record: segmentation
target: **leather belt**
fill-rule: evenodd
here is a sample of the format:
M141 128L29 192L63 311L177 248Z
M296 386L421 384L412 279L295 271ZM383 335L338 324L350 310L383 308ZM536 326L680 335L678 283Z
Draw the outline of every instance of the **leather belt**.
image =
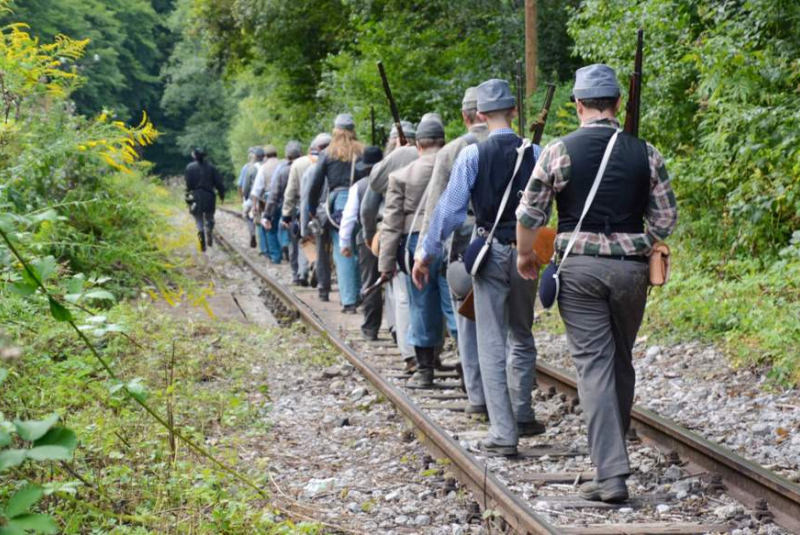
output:
M648 263L648 257L640 255L603 255L595 254L597 255L587 254L579 254L575 253L574 256L581 256L615 260L624 261L636 262L643 263Z

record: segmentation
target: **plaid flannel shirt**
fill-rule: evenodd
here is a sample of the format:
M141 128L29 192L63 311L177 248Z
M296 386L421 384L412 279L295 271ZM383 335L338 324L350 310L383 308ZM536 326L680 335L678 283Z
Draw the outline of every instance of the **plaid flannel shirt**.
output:
M645 214L645 233L612 233L607 235L602 233L580 232L572 249L573 254L609 256L634 255L647 255L655 243L666 239L673 231L677 223L677 205L662 155L649 142L647 145L651 179L650 195ZM554 196L564 189L570 179L571 161L565 145L561 140L555 140L544 148L529 181L516 212L519 223L528 228L534 229L547 225L551 214ZM582 126L587 128L606 127L620 128L620 123L615 119L600 118L585 122ZM558 233L556 241L556 250L563 253L572 233Z

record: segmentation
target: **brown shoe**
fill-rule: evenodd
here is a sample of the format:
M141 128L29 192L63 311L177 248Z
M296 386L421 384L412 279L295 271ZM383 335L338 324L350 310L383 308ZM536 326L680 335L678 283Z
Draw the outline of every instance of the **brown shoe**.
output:
M411 375L416 372L417 369L416 364L415 358L412 357L405 360L405 363L403 372L409 375Z

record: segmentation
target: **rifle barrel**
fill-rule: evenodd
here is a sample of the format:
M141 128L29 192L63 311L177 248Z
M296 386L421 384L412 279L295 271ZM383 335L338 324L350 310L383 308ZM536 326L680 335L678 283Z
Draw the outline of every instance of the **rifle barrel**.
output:
M402 128L399 112L395 101L393 97L387 76L382 61L378 61L377 64L385 93L389 103L390 109L398 134L398 139L401 146L408 144L408 142Z
M628 101L626 107L626 118L624 130L628 133L638 136L639 128L642 78L643 66L643 29L637 30L637 46L634 65L634 71L631 75L629 87L629 92Z

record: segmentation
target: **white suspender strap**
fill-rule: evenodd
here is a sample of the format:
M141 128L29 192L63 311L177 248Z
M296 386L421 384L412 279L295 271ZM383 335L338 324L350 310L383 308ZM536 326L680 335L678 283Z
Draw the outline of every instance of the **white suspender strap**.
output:
M598 171L588 195L584 206L583 211L578 223L573 231L557 271L556 276L560 273L566 259L574 245L581 229L582 223L592 204L598 190L609 161L620 130L616 130L608 143Z
M513 173L504 193L501 203L499 207L495 221L491 230L487 238L487 243L492 243L495 231L501 219L511 193L515 179L521 165L526 150L532 145L529 139L523 139L521 146L517 150L518 153Z

